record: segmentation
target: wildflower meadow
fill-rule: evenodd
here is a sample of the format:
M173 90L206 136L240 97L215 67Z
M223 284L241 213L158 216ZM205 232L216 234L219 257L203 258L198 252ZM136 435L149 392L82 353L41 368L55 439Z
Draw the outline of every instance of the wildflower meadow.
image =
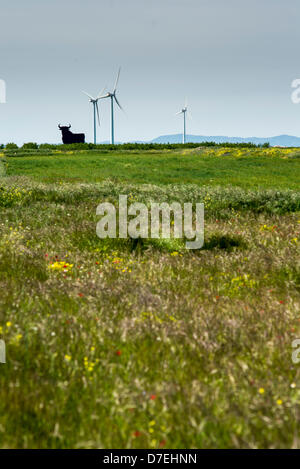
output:
M292 361L292 341L300 337L300 269L299 256L300 234L300 153L298 149L223 147L197 148L150 149L88 150L65 149L5 150L6 172L0 179L0 338L6 345L6 361L0 364L0 447L8 448L299 448L300 365ZM205 203L205 245L200 250L186 250L184 239L98 239L96 206L105 201L117 204L120 194L128 194L128 200L148 204L155 202Z

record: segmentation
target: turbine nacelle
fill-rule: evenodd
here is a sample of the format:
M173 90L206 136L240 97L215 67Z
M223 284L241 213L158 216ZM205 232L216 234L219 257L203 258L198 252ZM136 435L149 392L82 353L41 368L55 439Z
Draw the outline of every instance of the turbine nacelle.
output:
M182 139L184 145L186 142L186 116L189 117L190 117L190 113L188 113L187 100L185 100L185 106L178 112L174 115L179 115L183 114L183 132L182 136L183 140Z
M115 93L108 92L104 95L99 97L101 98L98 99L104 99L110 97L114 97L115 95Z
M119 80L121 68L119 68L117 76L113 90L114 91L108 92L104 95L102 97L101 95L99 99L112 98L110 99L115 100L116 103L121 110L123 110L123 109L120 104L116 96L117 88L117 87Z
M184 108L180 111L175 114L176 115L183 114L181 113L186 113L187 111L187 107Z
M102 89L102 90L96 98L95 98L86 92L84 90L83 93L89 97L89 102L93 104L94 112L94 142L96 145L96 114L97 116L98 124L100 127L100 118L99 111L98 102L105 90L105 88Z

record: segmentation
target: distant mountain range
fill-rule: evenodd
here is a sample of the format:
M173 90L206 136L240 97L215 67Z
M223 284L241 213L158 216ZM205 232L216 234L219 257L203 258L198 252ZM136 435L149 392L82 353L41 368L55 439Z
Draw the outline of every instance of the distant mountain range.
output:
M239 137L217 136L189 135L185 136L187 142L196 143L210 142L221 143L252 143L257 145L261 145L268 142L271 146L294 147L300 147L300 137L293 136L287 135L281 135L270 137ZM135 140L128 142L116 142L116 144L129 143L159 143L163 144L168 143L182 143L182 134L173 134L169 135L163 135L156 138L150 141ZM102 141L101 144L109 144L111 141Z
M246 143L250 142L256 144L261 144L268 143L272 146L281 146L300 147L300 137L293 136L287 135L282 135L271 137L262 138L256 137L248 137L244 138L240 137L216 136L188 135L187 134L186 139L187 142L198 143L206 142L227 143ZM171 135L164 135L151 140L151 143L182 143L182 134L175 134Z

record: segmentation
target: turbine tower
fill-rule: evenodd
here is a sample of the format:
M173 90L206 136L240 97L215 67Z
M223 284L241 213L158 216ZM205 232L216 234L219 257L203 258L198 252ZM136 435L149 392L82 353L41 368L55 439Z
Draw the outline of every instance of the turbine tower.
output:
M183 137L182 140L184 145L186 142L186 121L187 107L187 103L185 100L185 105L183 109L175 114L176 115L183 114Z
M110 98L111 100L111 144L114 145L114 100L121 110L123 110L116 96L117 87L119 80L121 68L119 68L117 76L114 87L112 92L109 92L103 96L100 96L100 99Z
M93 104L93 108L94 124L94 144L96 144L96 115L97 113L98 124L100 127L100 118L99 114L98 101L101 97L101 96L105 89L103 89L96 98L93 97L84 91L82 92L89 97L89 101Z

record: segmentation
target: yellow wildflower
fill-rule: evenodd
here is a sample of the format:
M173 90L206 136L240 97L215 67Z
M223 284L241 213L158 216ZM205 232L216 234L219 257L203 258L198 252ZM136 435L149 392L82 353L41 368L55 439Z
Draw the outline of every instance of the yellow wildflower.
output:
M49 265L49 269L55 271L59 271L68 272L72 269L73 265L73 264L63 262L59 261L61 262L55 262Z

